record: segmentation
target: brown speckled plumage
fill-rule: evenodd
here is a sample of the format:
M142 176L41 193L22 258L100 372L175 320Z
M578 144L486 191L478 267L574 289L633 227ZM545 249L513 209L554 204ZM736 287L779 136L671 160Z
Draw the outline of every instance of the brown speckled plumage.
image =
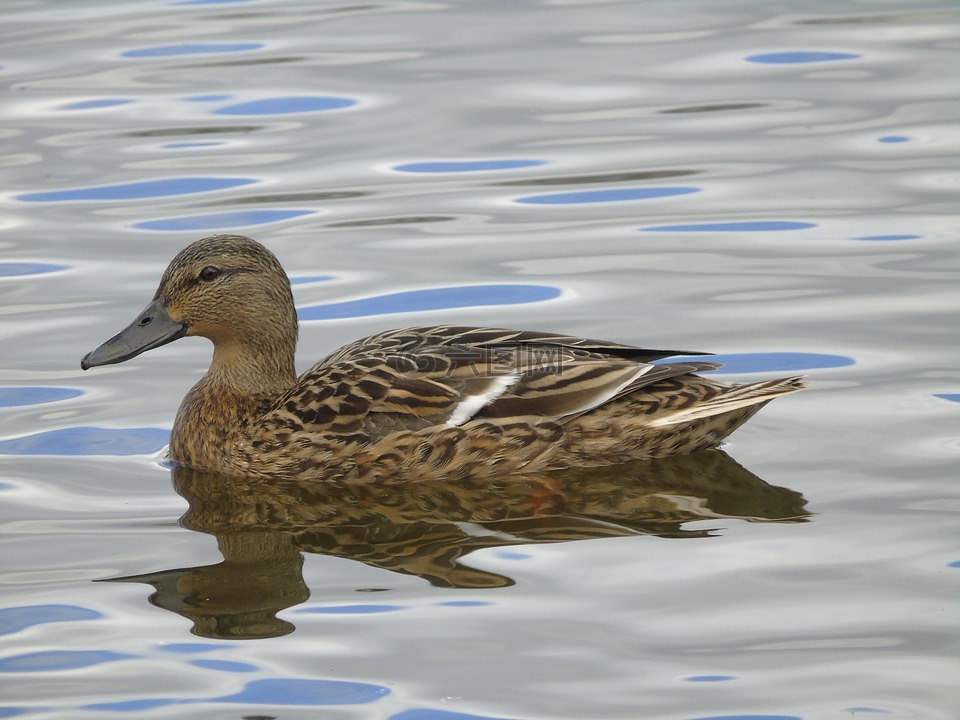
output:
M742 385L725 384L693 373L718 367L712 362L649 363L681 352L652 350L547 333L447 326L412 328L381 333L343 347L297 378L293 368L298 325L289 282L277 259L258 243L240 236L220 235L197 241L177 255L165 272L153 302L129 328L84 358L83 367L119 362L186 334L210 337L215 349L209 373L184 397L173 428L169 454L178 464L253 477L289 477L345 480L384 477L424 480L607 465L638 459L689 453L716 445L773 398L803 388L800 378L785 378Z

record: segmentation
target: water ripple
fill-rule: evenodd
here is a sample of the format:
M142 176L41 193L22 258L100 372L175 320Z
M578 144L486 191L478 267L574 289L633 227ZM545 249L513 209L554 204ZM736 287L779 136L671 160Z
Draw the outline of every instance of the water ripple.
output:
M318 213L317 210L261 210L239 211L187 216L174 217L136 223L132 227L146 230L167 232L221 229L225 229L274 223L289 219Z
M710 355L709 361L723 363L723 368L713 372L720 374L730 374L768 372L794 372L818 369L846 367L854 365L856 361L852 358L840 355L800 352L768 352L764 353L743 353ZM669 358L658 362L677 362L679 358ZM703 360L702 357L685 358L691 361Z
M299 320L306 321L351 318L375 315L482 306L522 304L552 300L563 294L560 288L543 285L504 284L494 285L461 286L405 291L347 301L302 307L298 309Z
M239 4L251 2L255 0L180 0L177 2L173 2L172 5L208 5L231 4Z
M404 606L391 605L357 604L355 605L327 606L312 607L300 609L294 612L305 614L335 614L339 615L352 614L361 614L384 613L397 611L405 609Z
M367 683L325 680L289 679L279 678L258 680L248 683L241 692L213 699L213 702L229 702L259 704L305 706L366 704L377 700L391 692L388 688Z
M59 651L43 651L7 657L0 659L0 672L12 673L23 672L44 672L77 669L114 661L131 659L137 656L105 650L75 651L57 650Z
M308 284L320 282L326 282L335 279L335 276L329 275L312 275L310 276L295 276L289 278L291 285L295 285Z
M103 98L105 99L94 99L75 102L59 106L60 110L77 110L96 109L126 105L134 102L134 100L117 98L115 99Z
M183 98L185 101L192 102L218 102L227 100L233 97L231 94L204 94L200 95L190 96Z
M192 642L190 643L169 643L158 646L160 650L167 652L182 654L190 654L235 648L236 646L224 644L202 643Z
M700 188L692 187L641 187L637 188L623 188L583 191L578 191L522 197L514 200L519 203L556 205L600 203L607 202L617 202L652 199L695 193L700 192Z
M83 426L53 430L14 438L0 440L0 454L15 455L85 456L94 455L122 456L152 454L161 450L169 442L169 430L157 428L123 428L113 429Z
M861 58L860 54L845 52L790 51L788 52L777 52L752 55L745 58L748 62L771 64L795 64L825 62Z
M121 56L133 58L156 57L220 53L246 52L263 48L265 44L257 42L249 42L245 43L187 43L141 48L124 51Z
M48 623L82 621L100 619L104 617L100 612L79 606L62 604L50 604L13 607L0 609L0 635L12 634L34 626Z
M434 603L434 605L442 607L473 607L492 606L494 603L487 601L461 600L463 601L445 601Z
M738 222L697 223L689 224L665 225L642 228L643 231L676 232L765 232L806 229L817 227L816 223L787 221L746 221Z
M40 262L0 262L0 278L7 277L15 277L50 273L68 269L69 265Z
M390 716L389 720L507 720L500 716L483 716L454 711L420 708L409 709Z
M414 162L397 165L392 168L400 172L417 173L454 173L483 172L524 168L547 164L545 160L525 159L489 159L491 160Z
M921 235L909 234L891 234L889 235L860 236L852 239L856 240L869 241L879 241L883 242L888 241L895 241L917 239L923 238Z
M221 141L196 141L194 142L183 142L167 143L162 146L163 149L189 149L201 147L213 147L226 145L226 143Z
M180 177L61 190L28 193L16 196L18 200L25 202L47 202L129 200L195 194L234 188L259 182L256 178L197 177Z
M87 705L83 709L126 712L141 711L170 705L226 702L233 703L290 706L319 706L368 704L390 694L390 690L382 686L359 682L288 678L269 678L248 682L239 693L213 698L175 698L153 699L147 698ZM224 669L207 665L207 669ZM231 663L232 667L243 663Z
M214 114L223 115L270 115L319 112L340 109L356 105L358 101L351 98L327 96L294 96L290 97L277 97L251 101L230 105L214 110Z
M211 659L197 659L189 661L189 664L200 668L220 671L224 672L241 673L255 672L260 668L249 663Z
M0 387L0 407L12 407L50 403L75 398L83 395L84 391L74 388L37 386L39 387L17 386L15 387Z
M737 714L731 715L713 716L693 718L690 720L805 720L799 716L771 715Z

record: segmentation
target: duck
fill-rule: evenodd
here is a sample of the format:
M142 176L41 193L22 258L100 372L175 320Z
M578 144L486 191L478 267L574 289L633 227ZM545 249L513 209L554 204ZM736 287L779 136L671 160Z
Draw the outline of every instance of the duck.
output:
M699 375L722 365L698 359L654 363L676 356L699 357L710 353L653 349L546 332L446 325L389 330L352 342L327 356L298 377L295 368L298 320L289 279L277 257L259 242L241 235L218 234L195 241L177 254L163 273L153 299L129 326L82 357L82 370L122 362L186 336L206 337L214 344L209 371L185 394L173 423L167 454L174 465L256 480L287 478L348 481L381 478L421 481L599 467L713 449L771 400L804 388L801 375L735 385Z

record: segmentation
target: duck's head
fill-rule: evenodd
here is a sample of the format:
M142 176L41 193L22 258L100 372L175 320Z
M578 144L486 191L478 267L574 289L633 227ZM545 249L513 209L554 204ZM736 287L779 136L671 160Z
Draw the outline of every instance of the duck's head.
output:
M216 235L196 241L177 254L165 271L152 301L127 328L86 355L80 364L83 369L124 361L184 336L208 337L215 345L214 365L235 362L252 363L272 358L291 369L297 334L297 321L289 280L278 260L270 251L250 238L236 235Z

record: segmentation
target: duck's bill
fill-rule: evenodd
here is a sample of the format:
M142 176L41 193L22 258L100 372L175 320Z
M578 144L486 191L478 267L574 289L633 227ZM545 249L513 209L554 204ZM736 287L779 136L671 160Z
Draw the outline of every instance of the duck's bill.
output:
M172 319L163 306L161 300L157 299L150 303L129 326L86 355L81 362L82 369L123 362L151 349L161 346L184 336L187 331L187 326Z

